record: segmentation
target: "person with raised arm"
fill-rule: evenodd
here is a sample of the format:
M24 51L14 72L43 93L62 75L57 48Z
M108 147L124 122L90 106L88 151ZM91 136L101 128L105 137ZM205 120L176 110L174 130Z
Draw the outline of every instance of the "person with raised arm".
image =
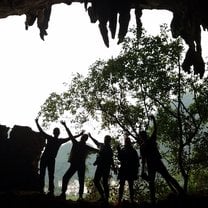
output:
M46 141L45 148L41 156L40 161L40 189L43 194L45 193L44 189L45 185L45 177L46 169L48 170L49 186L47 195L52 196L54 196L54 181L55 163L56 157L59 149L61 145L69 141L73 136L70 135L68 138L59 138L60 133L60 129L56 127L56 128L53 129L53 135L50 135L48 134L44 131L43 130L39 123L38 118L36 118L35 121L38 129L40 133ZM77 135L77 137L82 135L84 133L80 133L82 134ZM64 125L64 122L61 122L62 125Z
M69 181L73 175L77 172L78 176L79 184L79 199L77 200L83 200L84 185L85 173L85 164L87 156L90 153L97 153L98 151L98 149L93 148L86 144L86 142L88 139L88 134L83 134L81 137L80 141L77 141L73 136L71 132L68 128L64 122L64 125L68 134L71 139L72 143L72 146L69 158L70 166L65 173L62 179L62 191L59 197L63 199L66 199L66 194L67 188Z
M161 155L158 149L157 142L157 128L155 116L151 115L150 118L153 122L153 132L149 138L148 137L146 130L140 131L138 140L137 140L140 145L140 149L142 160L142 175L141 173L142 178L148 181L149 185L151 202L154 204L156 203L155 192L155 182L156 172L160 173L167 183L173 192L176 193L184 194L184 190L183 189L178 183L169 173L161 159L162 159ZM146 173L146 169L147 167L147 171Z

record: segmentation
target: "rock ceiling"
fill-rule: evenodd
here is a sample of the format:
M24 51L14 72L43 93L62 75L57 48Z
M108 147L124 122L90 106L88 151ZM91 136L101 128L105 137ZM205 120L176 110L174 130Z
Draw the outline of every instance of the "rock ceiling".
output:
M25 27L26 29L37 21L37 25L40 31L40 36L44 41L44 37L47 33L48 24L52 10L52 6L55 4L63 3L67 5L73 5L74 2L82 3L86 10L92 23L98 22L101 35L106 46L109 47L109 33L111 34L111 38L114 38L118 27L118 43L122 42L127 32L130 19L130 11L134 10L138 30L141 30L142 24L140 19L143 9L150 9L167 10L173 12L173 18L170 25L173 38L182 37L188 46L185 58L182 65L184 71L190 73L192 67L195 74L199 75L202 79L205 71L205 65L201 53L202 53L201 44L201 30L208 30L208 15L206 9L207 7L206 0L70 0L0 0L0 18L4 18L13 15L26 15Z

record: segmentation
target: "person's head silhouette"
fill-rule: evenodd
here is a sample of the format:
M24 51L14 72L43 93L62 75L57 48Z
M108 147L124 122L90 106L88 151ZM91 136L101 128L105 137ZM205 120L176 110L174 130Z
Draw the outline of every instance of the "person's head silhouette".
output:
M81 137L80 141L85 143L88 139L88 134L83 134Z
M106 145L110 145L111 141L111 136L107 135L104 137L104 144Z
M127 146L131 146L132 142L131 144L131 141L129 137L125 137L124 141L124 145Z
M59 138L58 137L60 134L60 129L56 127L55 129L54 127L53 134L55 138Z

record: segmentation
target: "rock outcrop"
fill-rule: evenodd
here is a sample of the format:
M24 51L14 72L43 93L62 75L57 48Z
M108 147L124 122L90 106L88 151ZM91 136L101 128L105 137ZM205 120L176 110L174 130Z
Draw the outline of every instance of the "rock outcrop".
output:
M41 152L43 149L45 142L38 132L33 131L30 127L23 126L19 126L15 125L12 129L6 126L0 125L0 176L1 181L0 184L0 191L11 190L39 190L39 184L38 163L40 158Z

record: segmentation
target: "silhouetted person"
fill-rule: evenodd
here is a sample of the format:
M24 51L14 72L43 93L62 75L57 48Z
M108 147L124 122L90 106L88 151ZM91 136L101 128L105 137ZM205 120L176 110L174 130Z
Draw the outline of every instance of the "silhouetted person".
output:
M98 165L97 166L94 177L94 183L101 197L99 201L104 201L108 202L109 194L109 186L108 181L111 167L112 167L115 173L115 168L113 158L113 152L111 146L111 140L112 140L111 136L107 135L104 138L104 143L99 142L90 135L92 134L89 134L89 136L99 149L100 149L97 157L95 163L94 161L94 165ZM101 185L101 181L102 179L102 183Z
M65 124L65 126L67 132L72 141L72 147L71 152L69 158L70 166L66 172L65 173L62 179L62 192L60 196L61 198L65 199L66 197L65 193L67 190L68 183L71 178L76 172L78 173L79 187L79 200L82 200L83 198L84 185L85 173L85 162L88 154L90 153L94 153L98 152L98 150L94 148L87 145L86 142L88 138L88 134L83 134L81 137L80 141L77 141L73 136L71 132L67 127Z
M137 151L136 151L132 145L131 141L129 137L125 137L124 140L124 146L121 150L119 145L117 148L118 152L118 158L120 162L120 167L118 176L119 182L119 202L121 202L123 196L124 186L126 181L128 181L130 195L130 199L132 203L134 200L134 187L133 189L134 182L138 177L139 159Z
M62 144L68 142L70 138L58 138L60 133L60 129L58 128L54 128L53 132L53 136L46 133L45 133L41 127L38 122L38 119L35 119L36 124L41 134L46 140L46 145L43 154L41 155L40 164L40 186L42 193L44 193L45 179L46 168L48 170L49 186L49 190L48 195L53 196L54 194L54 181L55 163L55 159L57 155L59 149ZM64 124L66 123L62 122L60 123L65 126ZM78 136L82 135L80 134L81 135L76 135Z
M138 141L140 144L140 148L142 160L142 177L149 182L150 194L151 200L154 205L156 201L155 196L155 180L156 172L160 173L167 183L173 192L178 193L184 193L184 191L178 183L169 173L166 168L161 159L162 158L159 152L156 141L157 137L157 128L155 118L152 114L151 119L153 120L154 128L152 135L148 138L146 131L142 131L140 132L140 136ZM148 174L145 173L145 165L147 165L147 170Z

